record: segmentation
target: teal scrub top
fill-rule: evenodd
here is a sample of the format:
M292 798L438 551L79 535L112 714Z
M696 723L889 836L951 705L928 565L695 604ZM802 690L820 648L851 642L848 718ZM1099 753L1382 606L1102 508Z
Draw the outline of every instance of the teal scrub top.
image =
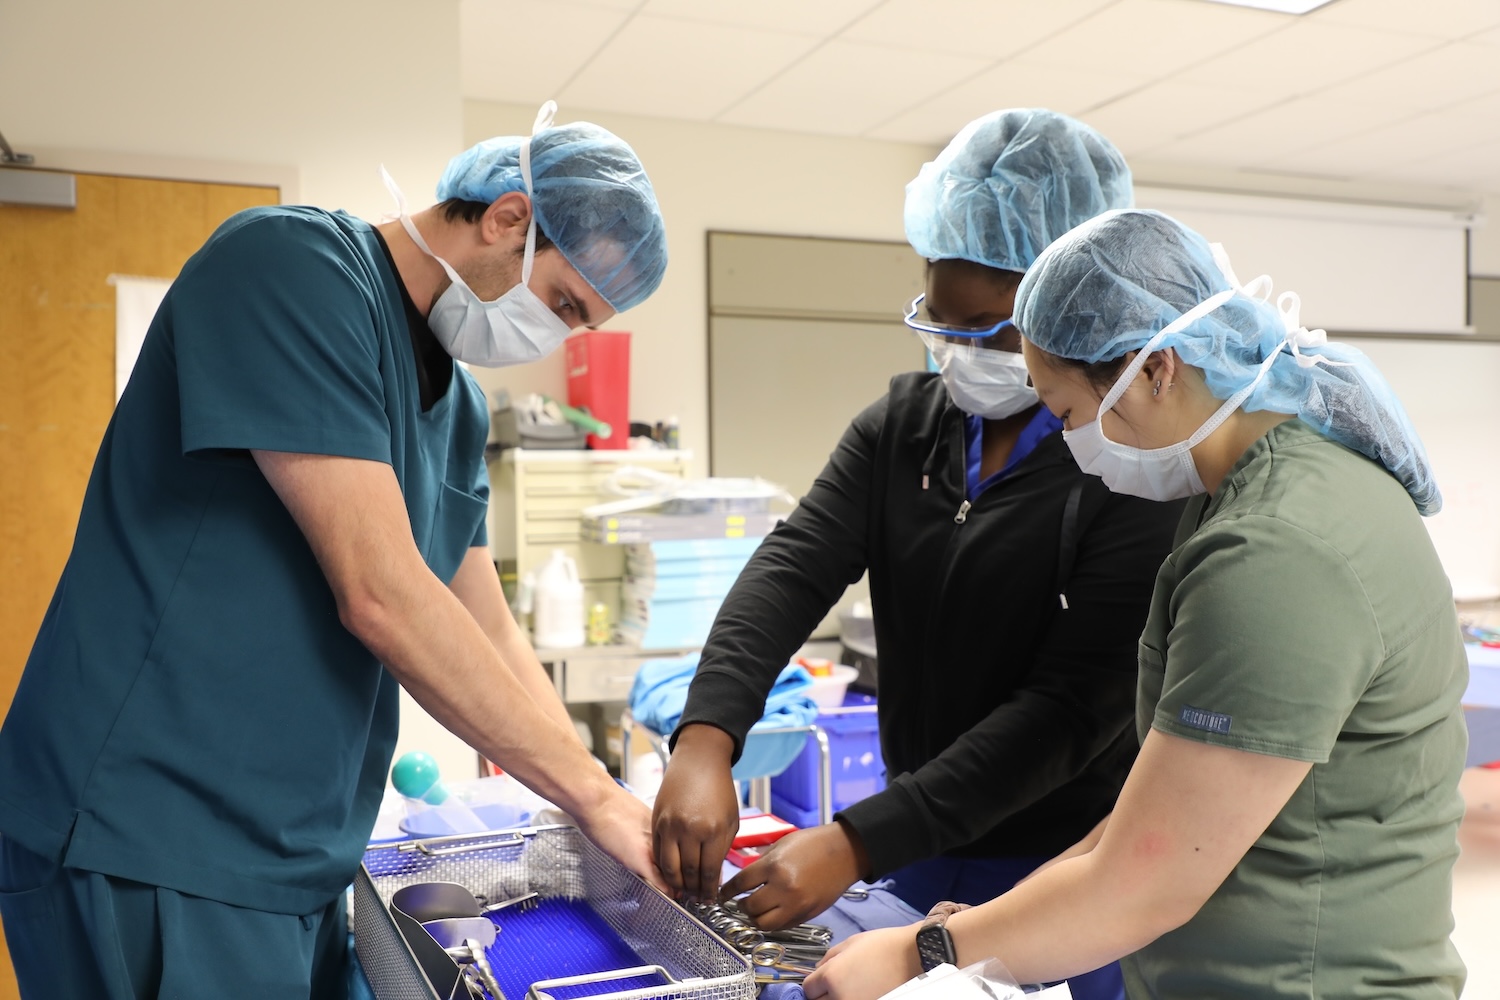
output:
M349 883L375 819L398 726L397 683L340 622L334 597L302 533L249 454L250 449L345 456L390 464L404 494L415 542L433 573L447 584L471 546L484 545L488 485L483 455L489 421L482 391L459 365L445 394L424 413L403 288L373 227L347 215L297 206L244 211L228 220L184 266L156 315L96 458L71 552L0 734L0 832L34 852L86 869L255 909L303 914L320 909Z

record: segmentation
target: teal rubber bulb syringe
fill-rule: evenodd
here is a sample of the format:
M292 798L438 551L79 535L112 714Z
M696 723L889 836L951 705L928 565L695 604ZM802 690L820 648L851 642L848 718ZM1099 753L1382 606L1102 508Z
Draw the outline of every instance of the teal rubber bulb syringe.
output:
M452 795L442 780L437 762L427 753L420 751L410 751L398 759L392 767L390 777L392 786L411 804L419 803L436 811L451 828L454 833L484 832L488 827L469 807Z
M392 768L390 776L392 786L404 797L421 801L431 805L440 805L449 798L449 793L442 781L438 765L432 756L422 751L410 751L397 760Z

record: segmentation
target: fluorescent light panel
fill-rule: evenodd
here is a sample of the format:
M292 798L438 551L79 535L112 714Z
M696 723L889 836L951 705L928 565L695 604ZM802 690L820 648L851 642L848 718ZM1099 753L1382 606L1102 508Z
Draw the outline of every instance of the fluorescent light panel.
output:
M1331 0L1206 0L1212 2L1247 7L1280 13L1299 15L1305 14L1333 1Z

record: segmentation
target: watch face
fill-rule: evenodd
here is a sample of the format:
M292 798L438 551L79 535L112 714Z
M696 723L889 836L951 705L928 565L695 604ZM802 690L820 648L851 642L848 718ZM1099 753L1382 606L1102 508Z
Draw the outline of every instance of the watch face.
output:
M930 971L942 964L956 964L956 955L953 945L951 935L946 928L940 925L923 926L916 935L917 948L920 962L924 971Z

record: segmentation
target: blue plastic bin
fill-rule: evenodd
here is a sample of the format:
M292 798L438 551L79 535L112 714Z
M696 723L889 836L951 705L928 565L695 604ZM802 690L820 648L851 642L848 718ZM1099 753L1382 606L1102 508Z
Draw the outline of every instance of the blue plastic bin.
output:
M828 734L830 753L832 808L834 813L885 788L885 769L880 749L877 718L873 712L849 715L820 714L815 721ZM819 823L818 780L819 757L815 737L809 733L802 751L789 767L771 781L773 812L782 818L802 828ZM844 698L845 707L874 706L876 698L851 692Z

